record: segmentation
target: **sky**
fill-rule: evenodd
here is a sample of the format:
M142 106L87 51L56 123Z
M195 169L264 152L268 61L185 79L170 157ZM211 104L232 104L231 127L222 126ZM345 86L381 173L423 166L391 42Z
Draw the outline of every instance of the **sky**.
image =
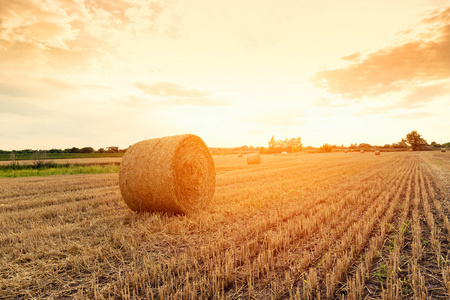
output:
M301 137L304 145L366 143L380 145L398 142L414 129L429 142L450 142L450 3L446 0L340 0L307 1L303 0L191 0L187 1L101 0L0 0L0 150L69 148L118 146L123 149L141 140L185 133L197 134L211 147L266 146L272 135L277 139Z

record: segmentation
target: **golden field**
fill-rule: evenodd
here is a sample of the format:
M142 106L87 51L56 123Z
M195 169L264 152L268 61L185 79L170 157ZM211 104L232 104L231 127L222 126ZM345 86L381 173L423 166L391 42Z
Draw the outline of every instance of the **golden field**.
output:
M448 299L450 294L450 197L450 153L433 152L369 153L354 153L263 155L260 165L246 165L246 156L214 156L217 174L216 193L209 208L197 214L175 215L156 213L133 213L123 202L118 185L118 174L101 174L0 179L0 298L107 299L314 299L429 299Z

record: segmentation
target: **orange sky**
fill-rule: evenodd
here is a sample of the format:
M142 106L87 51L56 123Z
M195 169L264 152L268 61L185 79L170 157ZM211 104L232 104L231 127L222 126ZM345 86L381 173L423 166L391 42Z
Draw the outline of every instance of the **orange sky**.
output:
M192 133L201 136L209 146L224 147L247 145L265 146L272 135L279 139L301 136L304 145L366 143L382 145L397 142L410 131L417 130L427 141L450 142L450 6L446 0L425 0L373 1L349 0L300 1L296 0L272 1L222 1L200 0L181 1L95 0L9 0L0 3L0 149L6 150L30 148L43 149L91 146L97 148L115 145L123 148L143 139L183 133Z

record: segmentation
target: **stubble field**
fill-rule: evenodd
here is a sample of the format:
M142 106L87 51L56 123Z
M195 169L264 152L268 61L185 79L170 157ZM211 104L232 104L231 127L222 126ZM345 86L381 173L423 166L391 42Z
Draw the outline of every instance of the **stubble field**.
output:
M229 156L215 156L217 176L216 193L209 208L201 213L186 215L173 215L157 213L134 213L123 203L118 185L118 174L101 174L0 179L0 299L12 298L173 299L342 299L429 299L448 299L450 294L450 197L450 153L431 152L411 153L386 153L376 156L372 153L342 153L299 155L264 155L261 165L246 165L245 157Z

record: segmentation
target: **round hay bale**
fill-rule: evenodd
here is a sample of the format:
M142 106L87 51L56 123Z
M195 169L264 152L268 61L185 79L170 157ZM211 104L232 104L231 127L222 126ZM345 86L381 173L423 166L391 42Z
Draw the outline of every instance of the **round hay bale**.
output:
M282 155L286 155L287 153L288 152L284 151L280 154Z
M344 153L348 153L348 150L344 150Z
M375 155L380 155L380 150L376 150L375 153Z
M240 154L239 152L238 157L242 157L243 156L241 152Z
M351 149L350 152L353 152L353 149Z
M446 148L441 148L441 152L446 152Z
M257 164L261 163L261 155L258 153L253 153L255 154L251 154L247 156L247 164Z
M214 194L216 177L214 161L208 148L200 137L188 134L145 140L131 146L123 156L119 171L119 183L122 196L126 204L134 211L159 211L179 213L187 213L201 210L209 205Z
M360 153L364 153L364 150L360 150Z

